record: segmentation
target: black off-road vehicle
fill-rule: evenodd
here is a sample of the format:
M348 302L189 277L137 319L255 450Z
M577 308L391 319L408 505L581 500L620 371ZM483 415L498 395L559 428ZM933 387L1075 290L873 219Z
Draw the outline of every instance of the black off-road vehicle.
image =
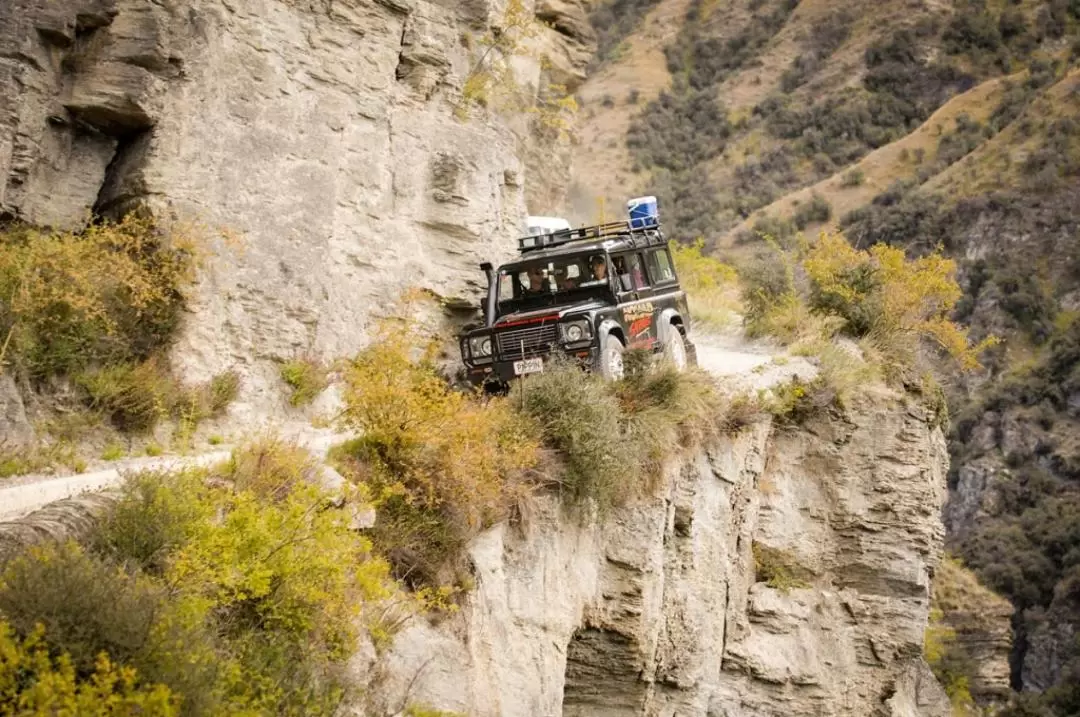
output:
M667 243L658 224L645 228L636 228L629 222L616 222L523 237L518 240L519 259L495 268L487 261L479 266L487 274L489 291L484 306L484 325L460 334L460 349L469 382L493 390L505 389L514 378L543 371L546 361L557 352L576 358L610 381L623 376L623 352L628 349L647 349L667 359L679 370L696 363L696 352L689 338L690 322L686 293L682 290Z

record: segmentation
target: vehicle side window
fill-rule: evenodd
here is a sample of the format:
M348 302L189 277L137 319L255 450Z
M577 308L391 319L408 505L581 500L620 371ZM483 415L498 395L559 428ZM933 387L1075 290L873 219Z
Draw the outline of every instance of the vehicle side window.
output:
M654 283L660 283L673 281L675 277L669 254L667 249L657 249L649 252L646 256L646 261L649 275Z
M627 257L629 261L630 271L635 289L640 289L648 287L649 283L645 271L641 253L636 253Z
M626 292L633 290L633 285L631 277L631 268L628 261L631 257L627 255L612 256L614 268L619 282L620 291Z
M509 301L515 298L516 294L514 284L515 278L513 274L507 273L502 273L499 278L498 296L500 301Z

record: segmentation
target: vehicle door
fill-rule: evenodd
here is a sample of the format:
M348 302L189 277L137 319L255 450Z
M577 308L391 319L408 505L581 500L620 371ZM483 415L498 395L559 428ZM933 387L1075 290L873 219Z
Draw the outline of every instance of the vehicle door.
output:
M645 250L644 255L645 263L652 286L652 297L658 316L668 309L674 309L679 315L688 328L689 313L685 291L681 289L672 259L668 247L655 247Z
M623 260L616 265L623 273L616 276L620 287L625 290L619 300L629 348L652 348L659 340L656 328L657 309L653 300L654 289L649 279L642 251L634 251L621 254L616 258Z

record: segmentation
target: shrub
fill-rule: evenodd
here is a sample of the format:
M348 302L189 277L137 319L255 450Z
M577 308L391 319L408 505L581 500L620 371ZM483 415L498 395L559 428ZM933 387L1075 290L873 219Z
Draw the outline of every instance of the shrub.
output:
M110 365L78 375L77 381L88 393L90 407L106 414L119 429L131 431L144 431L153 427L160 419L168 414L176 399L176 385L156 357L141 363L121 363Z
M848 188L861 186L864 182L865 176L864 172L860 169L856 168L845 173L842 179L841 184L842 187Z
M0 365L11 364L36 379L77 372L93 364L141 361L168 342L178 321L184 300L182 290L193 279L196 260L195 241L180 231L165 237L150 221L130 215L118 223L98 222L79 234L64 232L49 233L29 228L14 228L0 233L0 351Z
M239 375L232 371L226 371L211 378L208 382L194 386L182 386L171 375L158 357L137 364L124 363L109 365L80 374L76 380L86 391L90 407L106 414L115 426L126 431L141 432L150 430L162 419L171 416L178 420L181 435L188 435L202 420L220 415L237 396L240 384Z
M730 323L732 317L739 307L737 273L735 268L703 253L704 243L700 237L694 244L681 245L673 241L669 243L674 263L682 286L691 298L692 303L691 314L694 320L709 328L721 328Z
M503 517L524 488L514 477L536 465L538 443L535 428L515 414L505 399L482 403L477 397L453 391L432 364L436 345L429 343L417 358L412 355L413 332L386 325L381 328L377 340L353 359L345 370L344 408L341 415L342 427L363 431L363 438L348 445L344 452L356 461L349 472L362 475L380 508L373 535L376 544L394 563L396 574L416 585L436 583L445 565L469 537ZM437 534L438 539L428 540L422 536Z
M105 652L114 660L128 665L141 656L147 648L156 614L164 597L160 588L118 569L87 553L76 544L71 542L29 549L27 554L11 560L0 574L0 613L16 633L23 636L32 635L38 623L44 626L45 638L54 650L67 654L77 674L84 676L93 672L99 653Z
M315 460L303 450L270 437L239 448L229 461L208 471L194 470L178 474L144 474L127 481L114 511L101 525L91 544L95 553L164 591L168 599L155 613L149 648L132 662L143 675L166 684L183 699L185 714L216 714L232 711L289 714L330 714L341 698L340 668L352 651L358 625L381 630L365 607L388 596L386 565L370 555L370 543L351 528L353 491L326 494L314 481Z
M328 385L328 370L318 359L311 357L301 357L283 363L280 369L281 378L292 390L289 401L292 406L303 406L311 403Z
M800 230L804 229L812 223L823 223L828 221L832 215L832 211L830 203L815 192L812 196L809 202L797 206L792 216L792 220L796 228Z
M772 416L777 425L784 427L803 425L810 419L821 414L837 401L835 390L826 381L824 377L818 377L807 382L796 376L789 381L769 390L762 390L759 394L759 403L764 410Z
M938 346L961 367L968 370L978 368L977 355L993 341L971 347L965 330L948 318L961 293L956 277L956 263L936 253L909 261L901 250L877 244L868 251L854 250L841 235L823 233L803 262L811 287L809 301L813 310L843 317L847 323L844 329L856 336L870 336L882 346L887 346L890 359L897 366L912 366L918 341L927 339Z
M7 623L0 621L0 713L21 715L74 714L83 717L120 717L124 715L149 714L170 717L179 713L176 697L164 686L140 684L137 673L132 669L115 664L103 653L96 659L93 671L83 676L78 675L67 654L54 657L43 639L43 629L34 629L24 640L18 637Z
M73 445L64 440L54 442L8 449L0 442L0 479L50 470L57 466L65 466L77 472L84 470L87 463L77 454Z
M657 99L649 102L640 116L633 121L627 133L627 146L635 159L647 168L657 167L675 171L688 171L722 153L731 131L731 126L713 91L702 90L683 93L662 92Z
M603 508L610 506L644 475L640 467L635 462L635 455L623 445L619 400L601 382L572 365L558 367L530 380L523 390L523 409L540 427L547 442L565 456L566 468L560 482L570 500L593 499Z
M992 15L983 8L978 8L977 3L971 3L959 9L945 29L942 38L946 52L956 54L978 50L994 52L1002 45L1002 38L998 23L995 23Z
M800 86L823 65L825 60L837 50L848 38L855 17L847 10L836 10L815 23L803 42L804 52L794 59L791 66L781 77L781 87L784 92L790 92Z
M109 444L103 451L101 455L101 459L107 461L114 461L123 458L126 453L123 445L114 442Z
M589 14L590 23L597 34L597 48L590 71L614 58L617 49L623 41L633 33L651 8L656 5L658 0L609 0L592 5Z

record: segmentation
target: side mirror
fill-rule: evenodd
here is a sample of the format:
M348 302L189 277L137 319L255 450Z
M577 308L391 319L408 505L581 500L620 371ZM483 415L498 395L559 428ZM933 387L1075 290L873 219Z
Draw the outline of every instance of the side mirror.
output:
M630 291L632 287L631 284L630 275L619 275L619 280L622 291L626 292Z

